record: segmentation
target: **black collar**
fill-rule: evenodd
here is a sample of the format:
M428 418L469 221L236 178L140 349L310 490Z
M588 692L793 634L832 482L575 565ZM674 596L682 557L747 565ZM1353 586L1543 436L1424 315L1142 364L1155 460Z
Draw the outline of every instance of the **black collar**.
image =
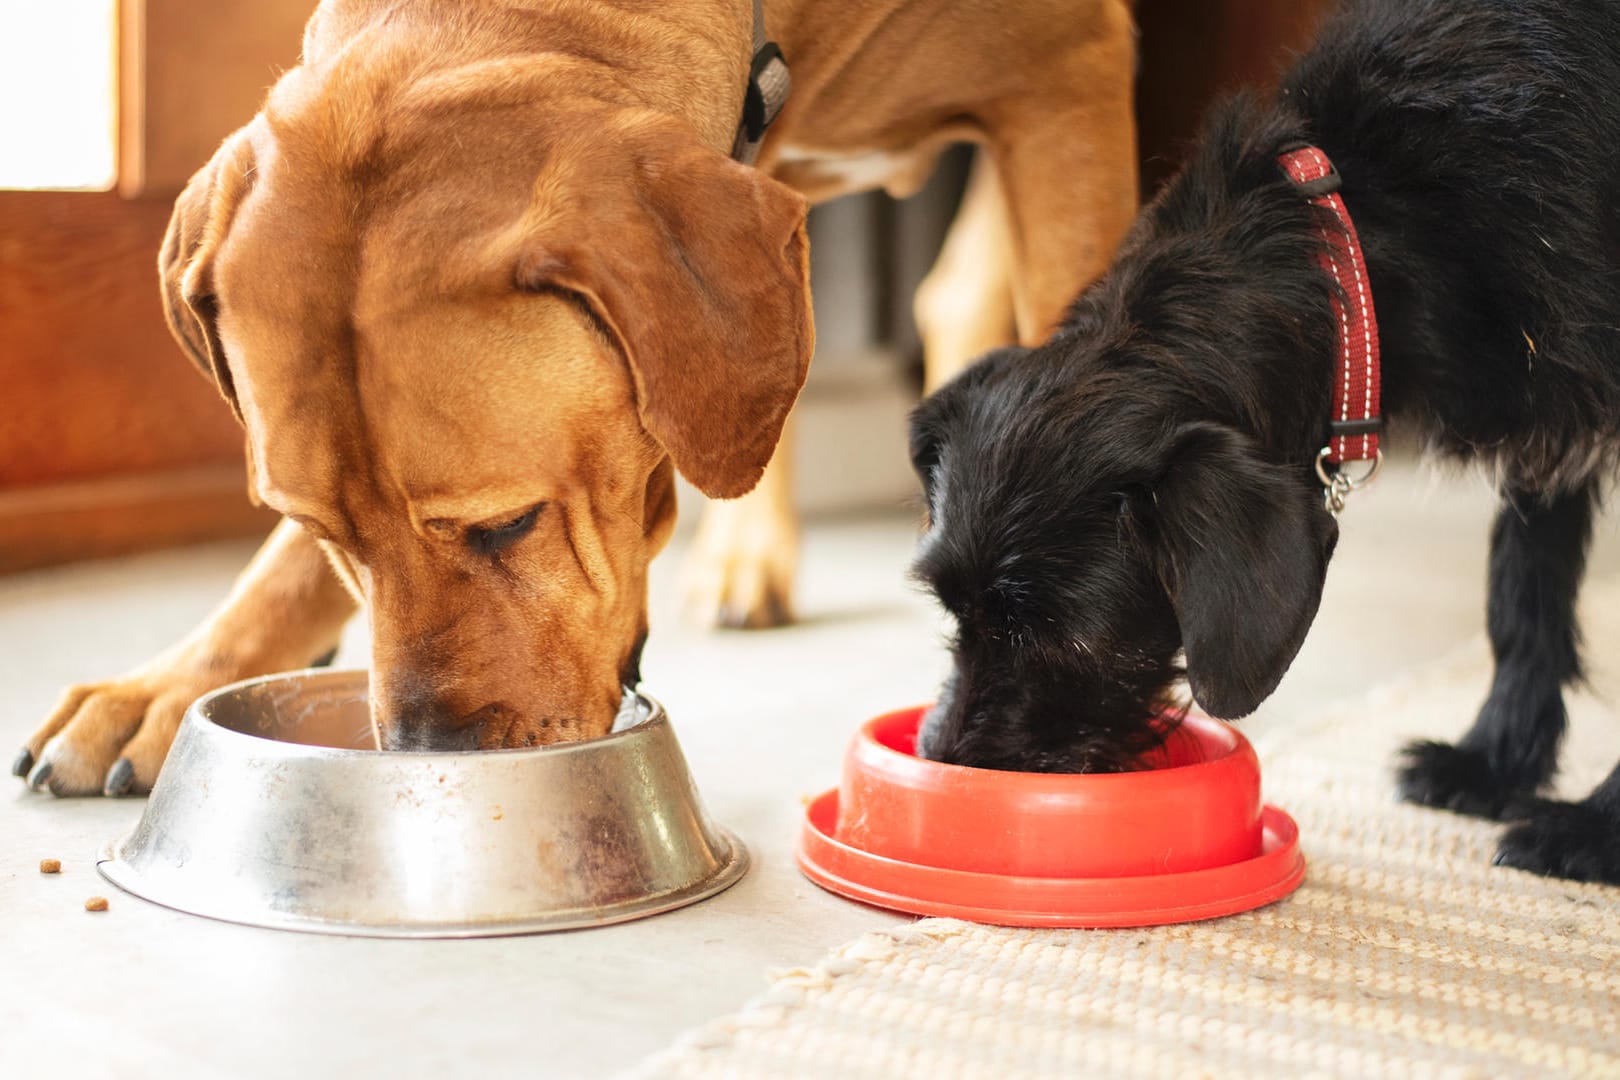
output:
M731 157L745 164L753 164L768 128L785 103L791 88L791 80L786 62L778 45L766 37L762 0L753 0L753 54L742 112Z

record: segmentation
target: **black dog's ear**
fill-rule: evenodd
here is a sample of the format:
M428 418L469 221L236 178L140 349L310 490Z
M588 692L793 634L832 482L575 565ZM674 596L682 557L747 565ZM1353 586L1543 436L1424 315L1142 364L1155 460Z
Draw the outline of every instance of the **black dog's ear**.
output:
M938 464L942 448L938 403L926 400L911 413L909 428L909 452L913 469L926 490L930 487L932 470Z
M1197 703L1215 717L1231 719L1250 713L1276 688L1304 640L1319 605L1327 566L1338 536L1337 522L1323 505L1320 491L1308 476L1267 462L1250 440L1234 430L1215 424L1193 424L1179 430L1169 468L1155 490L1159 528L1159 572L1180 624L1190 688Z

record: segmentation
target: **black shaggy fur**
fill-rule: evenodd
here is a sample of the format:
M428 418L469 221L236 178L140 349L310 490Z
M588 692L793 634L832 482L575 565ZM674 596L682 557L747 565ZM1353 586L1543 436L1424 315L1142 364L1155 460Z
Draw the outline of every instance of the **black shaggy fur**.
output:
M1240 98L1216 112L1184 170L1143 214L1110 273L1082 296L1048 344L993 352L918 408L912 454L928 496L931 522L915 570L956 618L955 669L921 734L921 752L941 760L1015 770L1121 770L1158 737L1181 655L1195 701L1218 717L1246 715L1277 686L1312 623L1337 532L1312 467L1325 436L1338 349L1328 275L1317 266L1322 218L1285 179L1275 159L1290 142L1312 141L1335 161L1366 255L1382 336L1384 416L1443 458L1483 462L1499 478L1504 502L1493 536L1488 623L1497 661L1494 685L1472 729L1455 745L1424 743L1409 748L1399 778L1407 799L1469 813L1523 819L1504 839L1498 860L1542 873L1620 882L1620 769L1582 804L1556 805L1535 797L1552 775L1565 720L1561 690L1581 675L1574 607L1599 482L1613 471L1620 442L1620 3L1609 0L1369 0L1339 15L1266 106Z

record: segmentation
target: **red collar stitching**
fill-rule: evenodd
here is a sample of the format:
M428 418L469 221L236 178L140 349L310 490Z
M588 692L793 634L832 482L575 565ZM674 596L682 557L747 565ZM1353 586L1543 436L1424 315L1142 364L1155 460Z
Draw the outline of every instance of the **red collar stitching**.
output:
M1298 145L1285 151L1277 158L1284 172L1309 201L1332 212L1341 228L1321 227L1324 249L1319 261L1338 284L1330 302L1339 323L1339 377L1335 380L1328 442L1320 456L1334 467L1346 461L1379 460L1380 404L1379 338L1369 275L1357 232L1338 190L1340 176L1325 152L1312 145Z

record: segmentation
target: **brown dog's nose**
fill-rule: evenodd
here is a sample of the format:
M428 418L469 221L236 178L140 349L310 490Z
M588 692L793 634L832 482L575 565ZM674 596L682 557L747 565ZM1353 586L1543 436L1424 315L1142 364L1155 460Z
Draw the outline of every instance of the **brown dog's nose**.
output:
M433 713L414 710L403 714L397 714L381 724L379 733L382 749L392 751L467 751L479 749L477 725L453 726L454 721L448 712Z
M436 693L427 679L414 675L396 675L388 684L374 685L373 713L382 749L393 751L455 751L479 749L479 725L474 717L464 717L448 700Z

